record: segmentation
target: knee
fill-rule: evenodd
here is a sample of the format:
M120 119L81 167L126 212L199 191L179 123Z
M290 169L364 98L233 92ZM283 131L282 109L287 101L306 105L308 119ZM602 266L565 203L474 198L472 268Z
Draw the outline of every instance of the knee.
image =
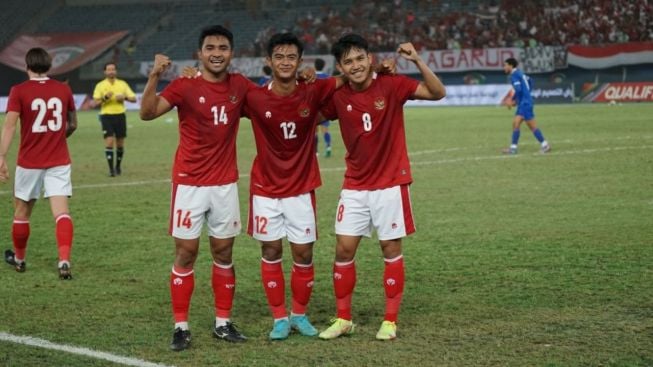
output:
M282 251L274 247L262 245L262 256L265 260L270 261L274 261L279 260L282 256Z

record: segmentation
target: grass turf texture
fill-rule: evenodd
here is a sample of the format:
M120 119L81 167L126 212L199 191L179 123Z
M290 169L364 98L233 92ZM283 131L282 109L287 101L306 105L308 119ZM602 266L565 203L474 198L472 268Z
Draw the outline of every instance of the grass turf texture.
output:
M47 201L39 200L32 216L26 273L18 274L8 266L1 267L0 332L25 335L169 365L186 366L214 365L269 366L302 365L532 365L555 366L582 365L630 366L653 365L653 129L650 104L616 105L537 106L536 113L543 133L553 146L552 154L538 155L538 144L524 125L519 155L507 157L498 152L509 143L512 111L494 107L406 109L406 130L415 183L410 187L418 232L404 241L407 279L396 341L383 343L373 339L383 317L382 258L376 239L364 239L357 254L358 283L354 296L354 321L359 325L354 336L325 341L293 335L283 343L266 340L272 321L260 282L260 245L242 233L233 249L238 283L232 318L250 340L237 346L212 339L213 303L210 285L211 263L205 234L196 266L196 285L189 316L194 341L190 350L177 354L167 349L173 332L168 282L175 247L167 234L170 167L178 140L176 115L169 114L153 122L141 122L135 113L128 114L129 128L122 176L109 179L96 112L79 113L80 127L69 141L73 163L74 196L70 205L75 227L72 282L62 282L57 277L54 226ZM335 314L331 275L334 246L333 221L344 168L344 153L337 124L332 124L333 158L320 158L323 186L317 191L319 239L315 246L316 283L308 315L321 331ZM110 366L109 362L0 341L0 366ZM242 121L238 145L242 220L247 220L249 174L255 150L249 120ZM11 247L12 183L0 185L0 241L3 250ZM18 138L8 158L12 177ZM284 264L287 284L291 262L287 246Z

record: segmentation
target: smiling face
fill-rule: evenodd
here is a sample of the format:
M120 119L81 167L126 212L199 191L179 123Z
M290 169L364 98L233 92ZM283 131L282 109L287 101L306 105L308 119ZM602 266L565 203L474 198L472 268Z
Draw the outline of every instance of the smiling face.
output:
M297 71L303 59L299 56L299 51L296 45L288 44L289 45L284 44L274 47L271 56L266 57L266 62L272 69L272 75L275 80L287 82L296 79Z
M355 87L360 88L364 88L371 82L372 76L371 68L372 62L372 58L370 54L364 50L359 48L352 48L342 56L337 64L337 67L341 73L345 75L351 84Z
M201 48L198 52L198 58L202 63L204 71L210 74L214 78L220 78L226 74L233 55L233 51L227 38L220 35L211 35L205 37Z

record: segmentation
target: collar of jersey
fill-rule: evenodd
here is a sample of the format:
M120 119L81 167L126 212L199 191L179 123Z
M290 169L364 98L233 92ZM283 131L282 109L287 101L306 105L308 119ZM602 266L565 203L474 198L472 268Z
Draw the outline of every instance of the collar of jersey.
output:
M267 88L270 92L272 89L272 85L274 81L272 79L268 84ZM296 79L296 85L299 85L299 83Z
M38 81L42 81L49 80L50 78L46 76L44 77L40 77L30 78L30 80Z

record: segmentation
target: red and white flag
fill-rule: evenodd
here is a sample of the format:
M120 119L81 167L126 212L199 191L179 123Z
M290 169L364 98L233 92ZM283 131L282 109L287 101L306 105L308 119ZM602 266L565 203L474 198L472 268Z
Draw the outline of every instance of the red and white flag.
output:
M600 46L588 46L574 45L568 47L568 54L567 58L568 64L588 69L602 69L622 65L628 65L648 63L653 63L653 42L632 42L628 43L615 44Z

